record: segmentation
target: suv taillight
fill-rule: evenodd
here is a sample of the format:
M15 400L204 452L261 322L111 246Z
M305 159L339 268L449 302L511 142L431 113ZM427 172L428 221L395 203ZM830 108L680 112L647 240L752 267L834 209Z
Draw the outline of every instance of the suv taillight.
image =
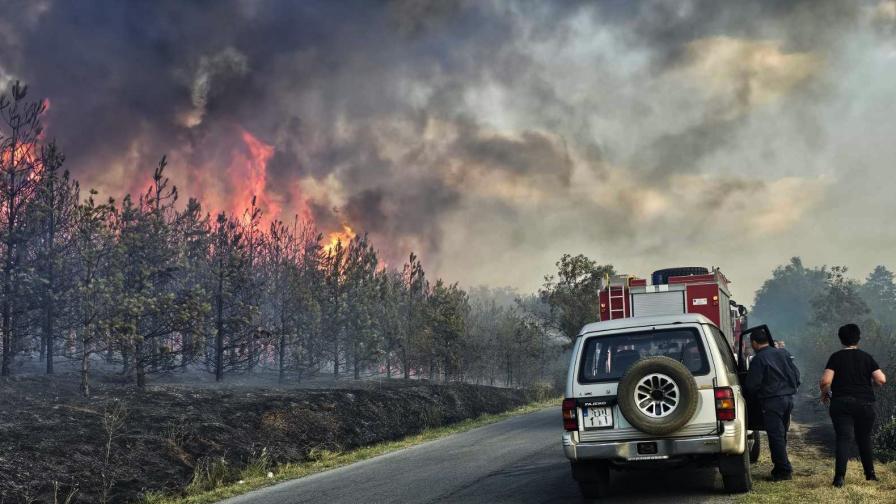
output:
M736 416L735 401L735 397L733 391L730 387L718 387L714 389L715 404L717 420L722 421L730 421L735 420Z
M564 429L567 431L574 431L578 430L578 426L576 410L576 399L564 399L562 405L562 410Z

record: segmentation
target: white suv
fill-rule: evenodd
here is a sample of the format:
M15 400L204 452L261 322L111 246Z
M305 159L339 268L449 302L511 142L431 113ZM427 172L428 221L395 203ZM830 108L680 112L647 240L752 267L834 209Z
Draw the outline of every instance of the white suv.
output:
M745 403L738 377L738 368L731 348L719 328L703 315L683 314L667 316L628 318L590 324L583 328L573 347L563 403L564 431L562 441L565 454L571 462L573 475L586 497L603 497L609 491L609 470L684 464L692 462L717 465L722 475L725 489L732 493L748 492L752 486L750 462L758 458L759 440L747 427Z

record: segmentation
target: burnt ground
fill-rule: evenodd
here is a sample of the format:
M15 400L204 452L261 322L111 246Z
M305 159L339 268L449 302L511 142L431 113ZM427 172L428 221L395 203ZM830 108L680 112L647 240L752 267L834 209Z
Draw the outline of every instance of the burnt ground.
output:
M224 458L231 477L264 450L273 463L305 461L321 450L343 450L402 437L486 413L499 413L536 399L535 392L464 384L434 385L414 380L318 383L318 388L235 386L220 388L171 384L152 385L142 392L127 384L95 383L91 399L79 397L76 378L29 377L0 380L0 502L53 502L55 492L61 499L77 488L74 502L100 502L106 478L109 502L132 502L148 491L180 492L190 483L195 468ZM123 417L120 427L105 427L118 411ZM105 456L110 430L109 457Z

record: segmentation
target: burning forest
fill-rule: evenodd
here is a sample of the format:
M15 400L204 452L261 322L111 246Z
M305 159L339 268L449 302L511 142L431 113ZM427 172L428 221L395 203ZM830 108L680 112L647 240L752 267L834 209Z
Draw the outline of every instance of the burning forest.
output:
M157 491L174 495L212 490L259 461L265 468L314 458L316 451L352 449L542 399L562 356L562 340L545 325L539 299L483 289L468 293L455 283L429 278L420 259L412 252L399 268L384 261L368 235L345 223L332 231L322 231L304 207L288 221L281 220L286 203L270 196L265 170L274 150L244 130L225 165L229 199L209 188L185 200L170 178L167 158L163 156L140 189L116 199L82 188L65 168L66 157L46 135L41 122L47 102L30 98L28 87L16 81L0 99L0 221L3 271L0 280L2 348L0 387L4 424L21 425L22 415L32 415L42 426L3 438L0 447L10 458L0 460L0 497L28 501L121 502L148 499ZM44 449L32 434L42 431L53 446L71 446L84 460L77 464ZM347 415L361 415L371 427L358 432ZM151 443L138 442L126 432L145 432ZM169 426L163 435L151 434L157 421ZM207 480L209 470L222 470L221 480ZM213 383L246 393L218 392ZM297 392L295 388L327 389L320 393ZM508 345L517 345L525 351L506 354ZM464 386L463 382L512 388ZM445 394L452 406L439 404ZM58 435L79 432L77 439Z
M470 340L464 325L474 307L480 311L487 309L455 284L427 277L420 259L412 253L401 268L389 267L366 234L356 232L348 223L330 232L321 231L306 209L287 221L281 220L284 204L267 195L266 168L274 150L244 130L226 169L231 199L191 197L185 202L168 176L168 160L163 157L142 190L117 199L101 197L95 190L83 191L64 169L64 155L43 137L41 118L46 107L41 101L30 101L25 86L16 82L0 104L6 128L2 148L4 246L2 376L9 376L26 366L32 372L38 361L50 375L61 362L78 365L83 395L90 395L90 367L116 365L142 389L149 375L196 367L210 371L219 382L228 374L276 370L280 381L297 381L325 372L335 377L397 376L512 384L533 383L545 377L534 364L539 356L525 357L533 362L495 363L483 342ZM521 340L544 348L549 337L511 306L495 307Z
M560 2L485 0L76 2L0 0L0 423L9 434L0 436L0 502L174 502L186 497L212 502L218 488L288 476L278 468L321 466L352 451L559 395L578 330L600 317L599 287L617 273L687 265L719 266L730 276L739 300L790 344L800 365L814 371L831 350L818 336L845 322L859 322L887 372L893 370L896 282L882 262L896 246L891 164L896 152L892 91L896 86L896 0ZM896 459L894 394L881 394L875 447Z

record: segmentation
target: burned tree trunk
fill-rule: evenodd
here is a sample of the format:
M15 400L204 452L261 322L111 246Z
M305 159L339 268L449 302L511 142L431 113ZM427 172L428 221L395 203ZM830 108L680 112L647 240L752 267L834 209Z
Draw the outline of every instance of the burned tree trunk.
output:
M13 352L12 321L12 308L11 303L12 281L13 257L13 249L14 245L11 238L7 238L6 242L2 292L3 292L2 313L2 334L3 344L2 367L0 367L0 375L5 376L10 376ZM13 210L8 207L8 211Z
M224 269L223 265L221 265L218 272L216 299L216 329L215 352L215 374L217 383L222 381L224 376L224 321L223 306L224 302L223 297Z
M355 340L353 347L353 373L355 381L360 379L360 360L359 356L358 345Z
M80 372L80 388L81 394L85 397L90 397L90 392L88 379L89 367L89 361L90 353L88 348L89 346L89 341L86 337L82 337L82 354ZM88 331L90 329L85 328L84 331Z
M333 351L334 364L333 373L334 378L337 379L339 378L339 345L338 336L334 338Z
M54 301L52 293L54 282L52 260L48 266L48 285L46 288L44 322L45 328L46 354L46 374L54 374L54 348L55 344L54 323L55 318L54 307Z
M143 342L138 340L134 347L134 361L136 376L136 384L139 389L144 389L146 384L146 376L145 363L143 355Z
M278 382L283 383L285 378L286 366L287 340L287 328L285 308L285 300L282 299L280 309L280 326L279 351L278 359L279 361L279 367Z

